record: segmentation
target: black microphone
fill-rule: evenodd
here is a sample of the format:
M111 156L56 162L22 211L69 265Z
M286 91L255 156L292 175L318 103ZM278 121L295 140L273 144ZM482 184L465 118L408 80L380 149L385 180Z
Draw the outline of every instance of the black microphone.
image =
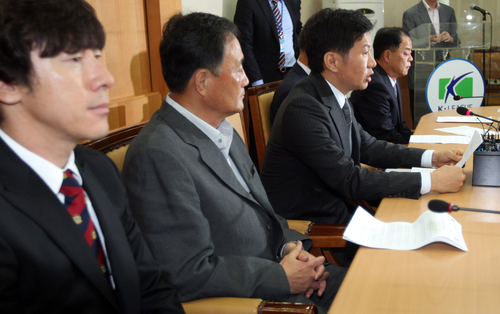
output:
M482 116L474 113L465 107L458 107L456 110L457 113L461 115L471 116L475 116L479 117L495 122L500 123L500 121L495 120L491 118Z
M480 12L484 15L489 14L487 11L477 6L473 3L470 6L470 8L471 10L475 10Z
M447 212L450 213L453 211L463 210L467 211L482 212L487 213L500 214L500 212L496 211L478 209L466 208L461 208L457 206L442 200L432 200L428 202L428 207L430 211L441 213Z
M496 97L500 97L500 95L493 95L477 96L464 97L462 96L457 95L452 98L456 101L463 99L478 98L485 98Z

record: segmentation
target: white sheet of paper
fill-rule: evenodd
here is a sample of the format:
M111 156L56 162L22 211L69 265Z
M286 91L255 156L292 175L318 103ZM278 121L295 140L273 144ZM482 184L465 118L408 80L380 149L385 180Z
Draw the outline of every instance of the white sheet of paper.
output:
M428 143L451 144L469 144L470 140L470 138L466 136L452 136L432 135L411 135L409 142L412 143Z
M475 128L467 126L461 126L459 127L439 128L435 129L435 130L459 135L472 137L474 133L477 130L481 135L484 132L482 128ZM498 132L491 131L487 133L490 134L498 134Z
M486 123L491 123L491 121L483 118L478 117L466 116L440 116L439 118L438 116L436 122L441 123L448 123L452 122L463 123L481 123L479 122ZM488 118L492 118L491 116Z
M343 238L348 241L364 246L373 248L397 250L414 250L434 242L443 242L456 247L464 251L469 251L463 237L461 225L450 215L446 213L435 213L428 210L421 215L414 223L402 222L395 222L385 223L377 219L367 212L362 207L358 207L344 233Z
M473 135L470 143L463 155L462 158L455 166L459 167L463 167L465 163L481 144L482 142L483 144L483 139L481 135L476 130Z

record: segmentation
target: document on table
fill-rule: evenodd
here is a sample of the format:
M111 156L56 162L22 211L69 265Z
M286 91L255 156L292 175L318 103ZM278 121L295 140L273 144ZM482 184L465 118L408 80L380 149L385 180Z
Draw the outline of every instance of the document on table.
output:
M491 123L491 120L488 120L484 118L467 116L440 116L439 118L438 116L436 122L440 123L443 122L450 123L448 122L468 123L481 123L479 122L486 123ZM491 116L488 118L492 118Z
M498 134L498 132L491 131L487 131L487 129L477 128L466 126L462 126L458 127L440 128L435 129L436 131L440 131L448 133L451 133L459 135L472 137L475 131L477 131L481 134L483 134L487 132L489 134Z
M476 130L473 135L470 143L463 155L462 158L455 166L459 167L463 167L465 163L476 150L483 142L483 137Z
M432 135L411 135L409 142L412 143L427 143L450 144L469 144L470 140L470 137L464 136L452 136Z
M434 242L443 242L456 247L464 251L469 251L463 237L461 225L448 213L435 213L429 210L425 212L413 223L403 222L395 222L385 223L377 219L367 212L362 207L358 207L344 233L343 238L348 241L355 243L359 245L373 248L397 250L414 250Z

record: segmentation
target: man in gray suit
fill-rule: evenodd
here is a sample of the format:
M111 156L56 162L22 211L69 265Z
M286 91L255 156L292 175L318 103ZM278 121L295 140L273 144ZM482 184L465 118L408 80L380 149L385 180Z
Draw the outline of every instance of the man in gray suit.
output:
M244 86L249 83L242 66L243 56L236 34L236 27L226 19L205 13L194 13L185 16L175 15L165 26L160 51L164 77L171 92L148 124L131 144L126 156L123 173L133 212L153 253L177 289L181 301L224 296L261 298L280 301L315 302L325 314L345 274L345 269L331 265L323 266L324 258L313 256L306 251L311 245L311 240L296 231L288 229L286 221L275 214L268 200L257 171L250 159L243 141L225 118L243 110Z
M444 4L438 2L438 0L423 0L403 13L403 24L402 28L409 33L421 25L429 23L431 28L431 37L430 39L432 47L457 47L459 40L457 33L456 19L454 9ZM408 74L408 87L410 91L410 100L412 119L414 114L414 64L413 62ZM420 35L421 31L415 31L411 34L414 40L420 39ZM443 61L441 52L436 54L438 60ZM422 35L428 38L428 33ZM413 44L418 44L415 40Z
M462 151L428 151L391 144L385 141L378 141L363 130L354 117L352 109L345 95L355 89L366 89L376 62L370 55L371 41L369 33L372 25L366 17L356 11L323 9L311 17L314 21L306 48L311 74L296 85L280 107L267 145L261 173L261 177L271 203L278 214L290 219L307 219L315 222L338 223L347 223L352 215L344 198L370 200L390 196L404 197L418 199L420 195L430 191L445 192L458 192L466 179L461 168L446 166L453 165L461 159ZM360 163L382 168L395 167L429 166L442 167L431 173L404 173L373 171L360 168Z

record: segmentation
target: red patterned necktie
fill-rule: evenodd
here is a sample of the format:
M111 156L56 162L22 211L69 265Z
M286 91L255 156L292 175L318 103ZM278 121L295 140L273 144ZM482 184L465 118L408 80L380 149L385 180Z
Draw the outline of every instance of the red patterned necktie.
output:
M65 197L64 205L66 206L75 223L83 234L85 239L95 255L104 274L106 271L105 260L103 251L92 220L89 214L86 203L84 189L73 176L72 170L66 170L64 173L64 179L60 191Z
M273 13L276 21L277 31L280 42L280 52L279 59L278 68L280 68L284 67L285 63L285 56L284 47L281 47L281 45L284 45L284 38L281 13L278 7L278 0L272 0L273 8Z

